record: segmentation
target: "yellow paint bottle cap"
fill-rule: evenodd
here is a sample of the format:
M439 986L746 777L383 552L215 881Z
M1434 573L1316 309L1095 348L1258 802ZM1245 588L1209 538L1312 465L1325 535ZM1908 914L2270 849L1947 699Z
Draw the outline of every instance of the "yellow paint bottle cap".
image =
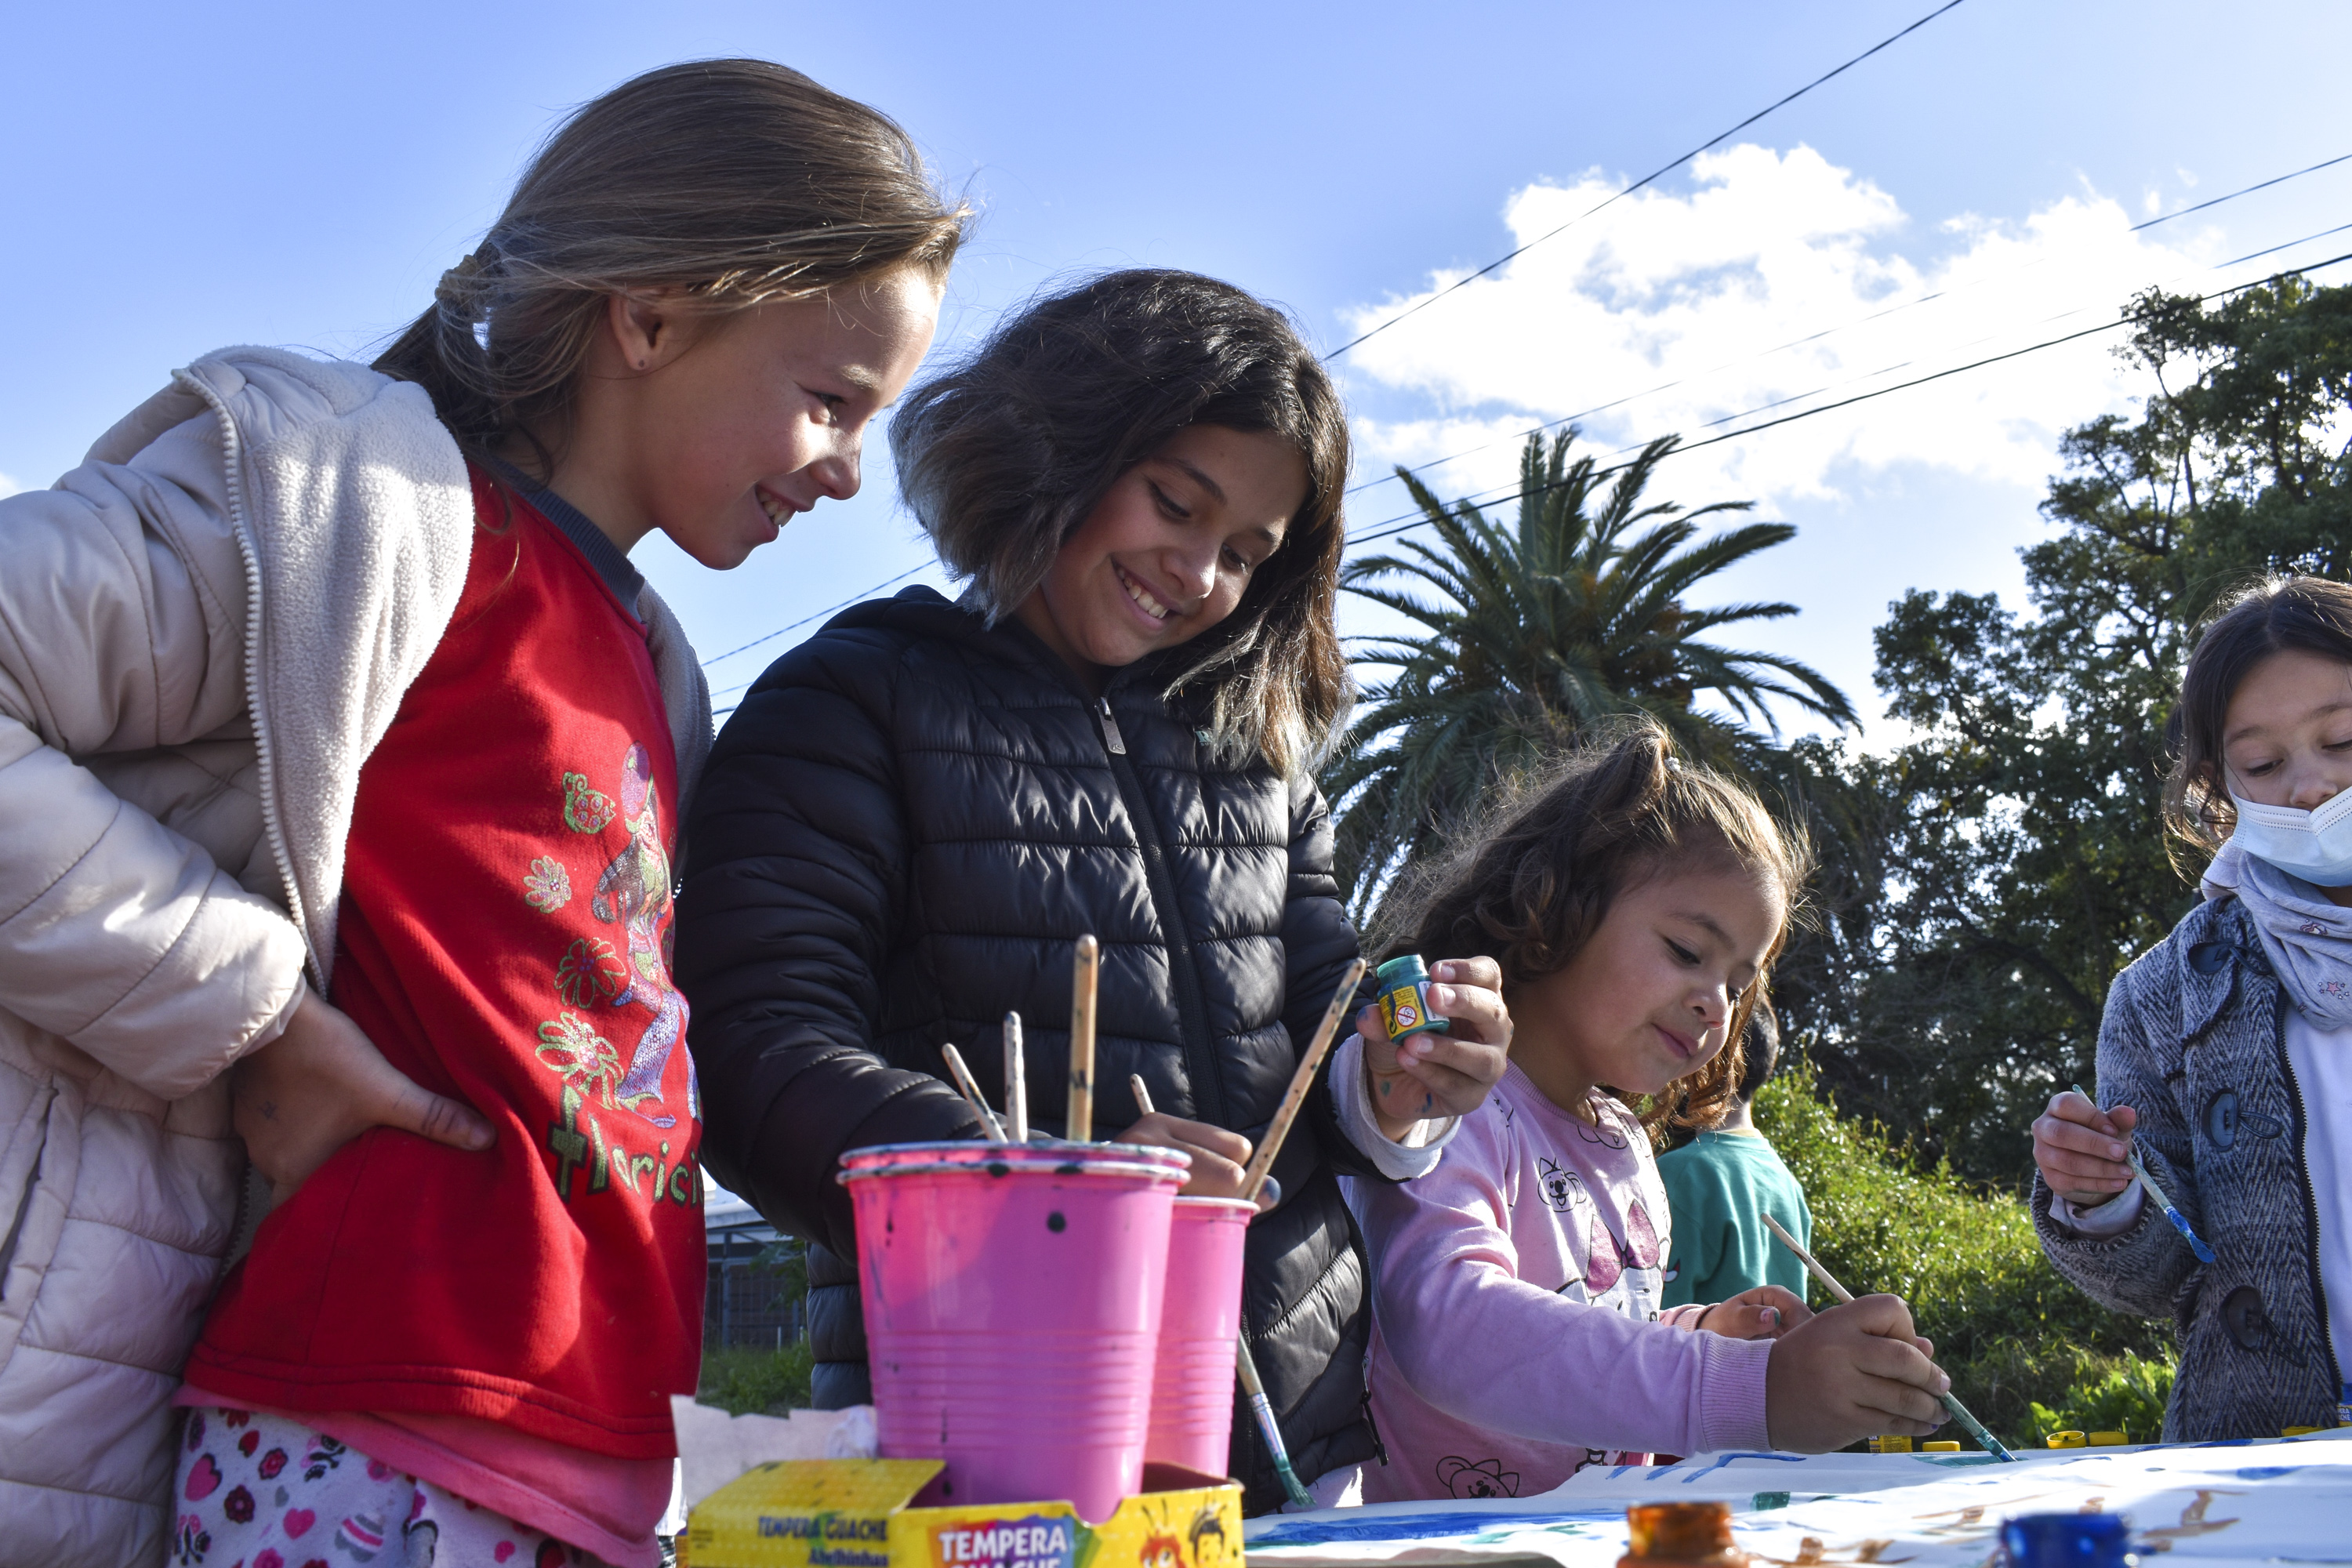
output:
M2089 1446L2124 1446L2129 1444L2126 1432L2109 1430L2089 1432L2087 1440Z
M1900 1453L1908 1453L1912 1451L1912 1439L1906 1436L1889 1435L1871 1437L1868 1442L1869 1451L1881 1454Z
M2325 1428L2309 1426L2292 1426L2282 1428L2281 1436L2285 1437L2298 1436L2320 1431Z
M1961 1443L1951 1440L1929 1440L1922 1445L1923 1451L1932 1453L1957 1453L1961 1451Z
M2086 1436L2079 1430L2052 1432L2046 1438L2046 1446L2052 1449L2082 1447L2086 1446Z

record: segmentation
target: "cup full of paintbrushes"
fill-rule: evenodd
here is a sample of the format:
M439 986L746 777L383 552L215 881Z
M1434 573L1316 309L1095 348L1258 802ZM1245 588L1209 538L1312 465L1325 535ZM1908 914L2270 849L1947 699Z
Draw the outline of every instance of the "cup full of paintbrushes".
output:
M1186 1179L1191 1161L1182 1152L1130 1145L965 1141L879 1146L845 1152L841 1175L854 1200L863 1308L882 1458L944 1459L940 1504L992 1503L1065 1499L1095 1523L1140 1489L1176 1191Z
M1360 961L1343 975L1319 1026L1295 1067L1292 1081L1244 1173L1240 1197L1178 1197L1171 1226L1161 1329L1156 1354L1147 1459L1216 1475L1228 1472L1247 1230L1271 1168L1351 1005L1364 967ZM1130 1089L1139 1116L1150 1116L1155 1109L1149 1088L1139 1075L1129 1075Z
M945 1460L935 1500L944 1505L1068 1500L1088 1521L1100 1522L1140 1487L1164 1303L1175 1194L1189 1176L1190 1156L1178 1150L1082 1141L1090 1125L1098 943L1081 937L1074 959L1069 1123L1079 1142L1031 1140L1020 1017L1008 1013L1003 1032L1008 1114L998 1118L954 1047L941 1052L952 1079L981 1119L983 1140L886 1145L845 1152L840 1178L851 1191L881 1456Z

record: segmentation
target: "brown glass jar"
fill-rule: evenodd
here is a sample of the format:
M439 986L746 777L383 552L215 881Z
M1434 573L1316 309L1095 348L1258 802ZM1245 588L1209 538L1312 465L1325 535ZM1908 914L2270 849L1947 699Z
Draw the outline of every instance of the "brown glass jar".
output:
M1719 1500L1633 1505L1626 1509L1631 1551L1619 1560L1618 1568L1749 1568L1750 1558L1732 1543L1730 1505Z

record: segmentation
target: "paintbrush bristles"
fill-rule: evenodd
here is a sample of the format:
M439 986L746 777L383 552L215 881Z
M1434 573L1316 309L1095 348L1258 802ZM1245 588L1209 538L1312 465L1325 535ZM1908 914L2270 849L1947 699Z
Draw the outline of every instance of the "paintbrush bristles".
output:
M1028 1112L1022 1023L1017 1011L1005 1014L1003 1037L1009 1134L1012 1142L1025 1143L1029 1139Z
M952 1044L942 1044L941 1050L953 1081L959 1091L979 1114L991 1139L997 1142L1006 1142L1005 1130L985 1100L978 1085L960 1054Z
M1096 1011L1099 966L1099 948L1096 938L1089 934L1078 938L1074 963L1068 1093L1065 1136L1072 1142L1091 1142L1096 1034Z
M1345 974L1264 1136L1244 1172L1241 1195L1255 1203L1265 1185L1272 1166L1305 1100L1316 1075L1335 1037L1342 1019L1348 1016L1355 992L1368 966L1365 961L1359 957Z

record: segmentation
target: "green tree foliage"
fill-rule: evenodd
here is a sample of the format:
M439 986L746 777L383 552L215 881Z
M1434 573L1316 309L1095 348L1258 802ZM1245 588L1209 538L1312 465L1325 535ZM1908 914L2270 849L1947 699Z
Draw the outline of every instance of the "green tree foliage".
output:
M1324 771L1324 791L1340 808L1336 826L1339 867L1363 914L1395 872L1486 801L1496 784L1608 717L1641 711L1659 719L1694 756L1730 761L1760 740L1756 722L1779 732L1764 699L1780 697L1843 726L1853 720L1847 698L1809 666L1774 654L1726 647L1706 639L1722 627L1796 614L1793 605L1745 603L1694 609L1688 599L1708 578L1794 535L1787 523L1748 523L1703 536L1702 519L1748 510L1752 502L1720 502L1690 510L1643 497L1657 467L1675 448L1673 437L1652 443L1609 483L1590 455L1570 460L1573 429L1549 442L1532 435L1523 454L1517 527L1492 521L1468 500L1448 505L1402 468L1397 473L1424 513L1433 535L1349 563L1342 578L1347 589L1417 624L1416 635L1371 640L1358 661L1396 672L1369 686L1370 700ZM1724 718L1696 705L1705 696L1729 710Z
M1928 1163L1875 1122L1840 1116L1808 1063L1796 1062L1764 1085L1755 1105L1756 1120L1804 1188L1814 1220L1813 1249L1829 1271L1855 1294L1891 1293L1904 1297L1965 1405L2006 1441L2038 1442L2034 1409L2123 1411L2147 1432L2147 1404L2131 1404L2132 1391L2169 1384L2170 1325L2112 1313L2076 1291L2047 1265L2023 1203L2011 1194L1966 1182L1945 1163ZM1818 1310L1827 1296L1816 1287L1811 1294ZM2153 1405L2160 1425L2162 1392Z
M2042 510L2057 532L2023 552L2032 616L2017 616L1989 595L1907 593L1876 633L1877 682L1916 740L1882 757L1817 743L1795 749L1778 764L1790 797L1825 854L1819 928L1798 943L1779 980L1783 1018L1848 1104L1908 1131L1975 1178L2020 1183L2031 1170L2024 1128L2052 1091L2089 1075L2104 995L2118 970L2173 926L2196 894L2168 858L2159 819L2171 700L2197 627L2221 595L2254 574L2281 570L2352 575L2352 475L2341 421L2352 391L2352 289L2320 289L2291 278L2210 306L2158 292L2134 300L2126 356L2156 384L2137 419L2107 415L2069 433Z

